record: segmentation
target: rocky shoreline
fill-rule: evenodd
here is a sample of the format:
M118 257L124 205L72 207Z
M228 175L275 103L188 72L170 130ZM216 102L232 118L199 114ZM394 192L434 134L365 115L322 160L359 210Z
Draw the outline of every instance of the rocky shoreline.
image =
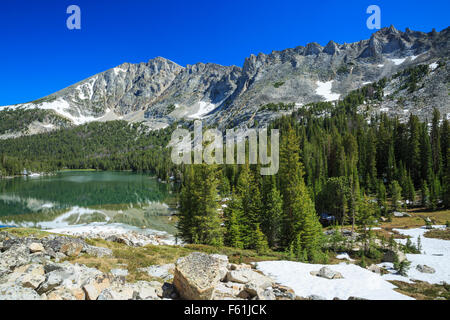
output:
M71 260L83 256L104 259L111 257L113 251L108 248L90 245L86 239L53 234L40 238L33 236L17 236L7 231L0 231L0 300L171 300L175 299L198 300L314 300L322 298L317 296L297 297L293 289L277 283L250 264L238 264L230 263L227 256L223 255L195 252L180 258L176 262L162 265L150 265L139 270L159 281L127 281L128 269L112 269L107 273L85 265L71 262ZM130 251L136 244L116 236L105 239L129 246ZM321 270L320 272L331 272L331 270Z
M271 286L276 287L272 279L250 269L251 265L236 265L228 263L228 258L224 256L195 253L180 259L174 264L158 266L149 266L145 271L162 281L139 281L132 283L126 281L127 269L114 269L108 273L76 263L64 260L80 256L84 254L101 258L112 255L111 249L89 245L84 239L58 235L50 235L40 239L35 237L18 237L4 230L0 235L0 300L150 300L173 299L275 299L274 289L267 290ZM125 244L131 247L140 244L115 236L106 240ZM295 298L292 290L280 288L276 290L289 292L286 297Z

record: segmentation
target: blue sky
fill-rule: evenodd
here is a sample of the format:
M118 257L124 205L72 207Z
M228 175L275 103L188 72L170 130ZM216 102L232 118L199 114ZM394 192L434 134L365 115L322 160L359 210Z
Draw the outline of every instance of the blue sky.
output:
M242 66L244 59L251 54L294 47L314 41L324 45L330 40L342 43L367 39L373 31L366 28L366 8L372 4L380 5L382 27L393 24L402 31L409 26L412 30L429 31L434 27L439 31L449 26L450 0L407 1L403 0L391 1L360 0L340 1L323 0L319 1L249 0L195 1L157 0L1 0L0 5L0 106L26 102L45 96L97 73L116 66L124 62L145 62L157 56L162 56L182 65L204 62ZM81 8L81 30L68 30L66 26L66 8L73 3Z

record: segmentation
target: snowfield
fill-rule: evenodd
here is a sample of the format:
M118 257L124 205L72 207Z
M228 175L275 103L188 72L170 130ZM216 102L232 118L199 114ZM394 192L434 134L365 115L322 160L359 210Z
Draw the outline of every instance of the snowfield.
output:
M305 297L312 295L317 295L331 300L336 297L343 299L347 299L351 296L375 300L414 300L413 298L406 296L394 291L395 286L384 279L379 275L353 264L342 263L337 265L308 264L304 263L288 261L267 261L257 263L257 269L270 276L276 281L283 285L291 287L298 296ZM324 266L341 273L345 279L335 279L331 280L311 275L310 271L318 271Z
M434 284L450 283L450 241L446 240L427 238L423 236L428 230L423 227L411 229L393 229L404 235L409 236L412 243L416 245L420 235L422 250L421 254L407 254L407 259L412 263L406 277L396 274L392 263L385 263L378 264L392 273L382 276L356 265L345 262L335 265L310 264L288 261L268 261L256 263L257 269L272 277L281 284L291 287L298 296L305 297L316 295L329 299L336 297L343 299L347 299L352 296L376 300L414 300L412 298L394 291L395 286L387 280L397 280L410 283L414 280L419 280ZM310 271L318 271L324 266L343 275L344 279L335 279L331 280L311 275ZM436 272L432 274L419 272L416 267L420 264L432 267ZM347 253L342 253L335 257L339 259L351 260ZM405 244L407 239L395 239L400 243ZM446 226L434 226L434 228L442 229Z
M391 61L396 65L401 65L406 59L407 58L402 58L400 59L388 59Z
M189 118L194 119L201 119L210 112L214 110L216 107L215 105L207 102L201 101L192 106L193 109L197 108L197 112L193 114L190 115Z
M321 96L325 98L326 100L324 101L332 101L337 100L340 98L340 94L334 93L331 92L332 88L333 80L326 82L317 81L316 83L318 87L315 92L316 92L316 94Z
M431 284L440 284L444 282L450 283L450 241L446 240L427 238L423 236L428 230L423 227L408 230L400 229L393 229L404 235L409 236L412 243L416 245L420 235L422 249L420 254L407 254L407 259L412 263L407 273L407 277L403 277L395 274L392 268L392 263L383 263L378 266L384 267L394 274L389 274L382 276L387 280L398 280L406 282L411 282L411 280L418 280L427 282ZM417 270L416 266L420 264L434 268L436 272L433 274L423 273ZM406 239L397 239L398 243L406 244ZM434 228L440 229L444 229L446 226L434 226Z

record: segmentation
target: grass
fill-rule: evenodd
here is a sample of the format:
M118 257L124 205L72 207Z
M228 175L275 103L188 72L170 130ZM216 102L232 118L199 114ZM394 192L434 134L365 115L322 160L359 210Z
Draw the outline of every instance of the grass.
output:
M434 300L439 297L445 298L446 300L450 300L450 284L446 284L442 285L438 284L430 284L426 282L418 281L413 281L413 283L407 283L400 281L389 281L397 286L396 291L414 298L418 300Z
M132 282L143 280L149 281L158 280L139 270L141 268L145 268L152 265L159 265L176 262L177 259L195 252L213 253L227 255L231 263L248 263L267 260L276 260L287 259L286 254L270 251L265 254L260 254L252 250L246 250L227 247L216 247L204 245L168 246L170 245L149 245L142 247L130 247L123 244L97 239L87 239L86 242L91 245L109 248L113 252L112 256L99 258L85 254L75 257L66 258L66 262L77 263L96 268L105 273L115 268L124 268L128 270L127 281Z
M20 237L34 237L40 239L50 235L50 233L37 229L27 228L2 228L1 230L0 228L0 232L5 231L15 236Z
M450 240L450 229L449 228L442 230L438 229L434 229L426 232L423 237L432 238L446 240Z
M391 222L383 222L381 225L382 228L390 229L397 228L402 229L406 229L420 227L425 225L424 219L428 217L436 224L445 225L446 221L450 221L450 210L431 211L427 211L422 208L406 210L412 217L393 217Z

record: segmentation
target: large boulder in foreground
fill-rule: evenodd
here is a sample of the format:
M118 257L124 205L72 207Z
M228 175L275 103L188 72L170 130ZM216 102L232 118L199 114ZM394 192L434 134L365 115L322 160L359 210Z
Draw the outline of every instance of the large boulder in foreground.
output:
M216 255L210 255L203 253L196 252L185 257L178 259L175 265L174 279L173 283L182 299L193 300L210 300L213 296L215 288L224 276L224 272L227 268L228 258L224 256Z

